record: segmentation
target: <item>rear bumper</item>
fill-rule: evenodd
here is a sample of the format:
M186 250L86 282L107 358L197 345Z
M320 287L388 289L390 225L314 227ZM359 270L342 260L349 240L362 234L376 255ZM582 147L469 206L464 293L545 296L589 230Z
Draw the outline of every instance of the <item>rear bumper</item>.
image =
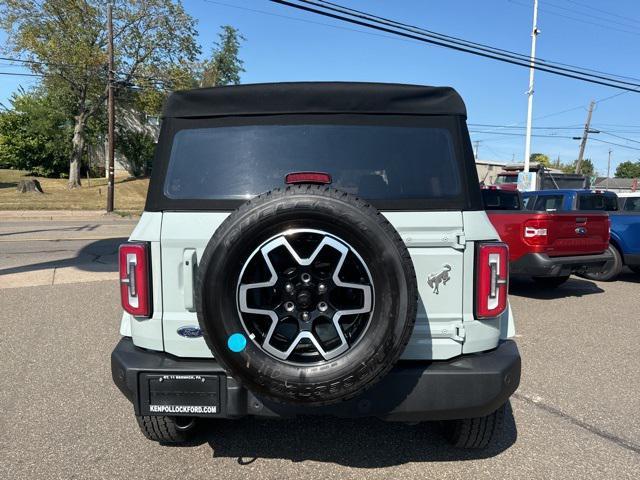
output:
M360 396L336 405L321 407L304 407L279 404L255 396L226 374L223 368L213 360L182 359L160 352L144 350L134 346L130 338L122 338L112 353L111 366L114 383L133 404L136 414L149 414L148 388L144 383L149 374L176 375L220 375L220 407L215 414L201 415L222 418L236 418L250 415L270 417L289 417L299 415L330 415L350 418L374 416L393 421L418 421L469 418L487 415L506 402L520 383L521 360L515 341L502 341L497 348L487 352L465 355L447 361L421 362L401 362L377 384Z
M625 265L632 266L640 266L640 254L624 254L624 261Z
M539 276L544 277L555 277L569 275L573 273L583 273L592 271L596 272L601 270L605 266L606 262L612 260L612 255L608 250L600 254L562 257L551 257L546 254L540 253L531 253L523 256L510 264L510 273L515 275Z

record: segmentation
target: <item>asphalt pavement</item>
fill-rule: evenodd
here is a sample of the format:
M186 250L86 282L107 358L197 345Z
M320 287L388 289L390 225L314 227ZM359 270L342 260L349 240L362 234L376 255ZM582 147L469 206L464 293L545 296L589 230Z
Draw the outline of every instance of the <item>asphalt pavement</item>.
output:
M461 478L637 478L640 467L640 358L636 350L640 344L640 276L625 272L617 283L592 282L574 277L556 291L545 291L526 281L512 281L510 297L516 320L517 339L523 358L523 383L511 402L503 440L489 450L477 452L453 449L442 440L436 425L392 424L373 419L355 421L326 418L220 421L209 422L207 431L190 447L166 447L147 441L138 430L131 406L112 383L108 356L118 340L120 309L117 285L113 278L102 282L97 276L76 277L76 283L52 283L0 289L1 333L0 346L0 479L111 478L295 479L318 478L362 479ZM134 223L124 226L100 226L90 231L113 237L100 244L93 234L61 230L58 235L86 236L81 240L54 241L42 239L0 243L0 277L32 271L48 270L102 262L115 274L113 249ZM68 224L32 227L24 223L14 229L69 228ZM0 224L0 240L12 228ZM24 236L57 234L34 231Z

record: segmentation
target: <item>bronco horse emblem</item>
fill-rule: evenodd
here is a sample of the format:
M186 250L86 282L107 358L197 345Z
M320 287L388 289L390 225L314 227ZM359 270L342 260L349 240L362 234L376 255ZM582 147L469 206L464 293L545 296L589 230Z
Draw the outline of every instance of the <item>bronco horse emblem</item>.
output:
M450 278L449 272L451 271L451 266L448 264L444 264L441 272L437 273L433 273L428 276L427 282L430 288L433 288L433 293L439 294L439 288L440 284L446 285Z

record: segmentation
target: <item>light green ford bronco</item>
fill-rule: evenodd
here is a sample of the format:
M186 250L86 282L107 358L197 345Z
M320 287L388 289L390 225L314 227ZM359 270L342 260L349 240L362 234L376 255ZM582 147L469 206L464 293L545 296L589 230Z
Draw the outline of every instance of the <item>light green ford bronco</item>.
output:
M132 403L140 428L149 439L169 443L188 441L207 418L282 417L299 415L368 416L403 422L441 421L446 438L461 447L485 447L500 430L509 396L516 390L520 379L520 360L507 298L508 254L484 212L467 128L465 106L454 89L407 85L355 83L281 83L192 90L173 94L166 103L145 210L128 243L120 247L120 281L123 309L120 340L111 356L113 382Z

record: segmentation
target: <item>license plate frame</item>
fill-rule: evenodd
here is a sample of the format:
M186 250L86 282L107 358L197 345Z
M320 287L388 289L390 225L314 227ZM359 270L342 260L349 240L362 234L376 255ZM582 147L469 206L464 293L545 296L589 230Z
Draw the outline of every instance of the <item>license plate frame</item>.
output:
M140 410L142 415L161 416L189 416L206 417L217 416L221 414L221 384L220 375L196 374L162 374L142 373L140 377Z

